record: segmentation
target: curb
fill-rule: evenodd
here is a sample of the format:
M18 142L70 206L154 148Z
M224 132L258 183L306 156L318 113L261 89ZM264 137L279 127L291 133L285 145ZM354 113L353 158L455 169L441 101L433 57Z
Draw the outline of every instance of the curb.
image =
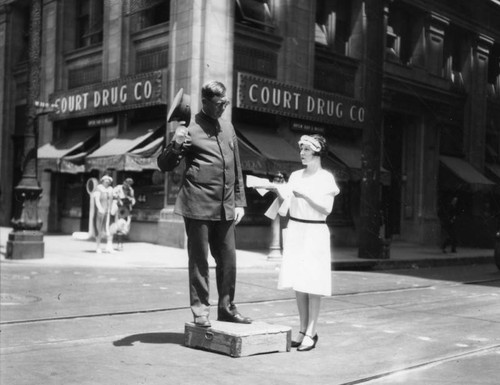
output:
M332 270L371 270L375 271L401 269L414 269L435 267L482 264L495 264L495 258L492 256L476 256L472 257L437 258L398 260L382 259L355 261L342 261L332 262L331 266Z

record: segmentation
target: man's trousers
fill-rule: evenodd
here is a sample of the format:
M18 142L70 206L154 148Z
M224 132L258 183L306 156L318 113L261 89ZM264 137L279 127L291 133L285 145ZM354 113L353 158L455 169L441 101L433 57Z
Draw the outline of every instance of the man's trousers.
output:
M236 273L235 230L234 221L216 221L198 220L184 217L187 236L189 265L190 304L194 317L209 315L209 275L208 252L209 249L216 262L216 281L219 298L218 303L218 313L236 314L236 308L233 303L235 293Z

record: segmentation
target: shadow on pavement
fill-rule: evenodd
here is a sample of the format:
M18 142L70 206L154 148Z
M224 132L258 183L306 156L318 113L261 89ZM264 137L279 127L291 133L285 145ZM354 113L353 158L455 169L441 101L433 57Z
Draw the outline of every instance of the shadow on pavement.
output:
M171 344L184 345L184 333L142 333L125 337L119 340L113 342L113 346L133 346L137 342L153 344Z

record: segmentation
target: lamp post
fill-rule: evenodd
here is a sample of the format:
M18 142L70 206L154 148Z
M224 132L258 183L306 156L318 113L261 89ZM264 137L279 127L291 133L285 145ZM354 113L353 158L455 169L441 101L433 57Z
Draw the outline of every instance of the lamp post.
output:
M6 258L11 259L28 259L43 258L44 252L43 234L40 230L42 226L42 222L38 215L38 204L42 191L37 179L38 117L51 111L49 104L37 102L40 91L40 70L42 7L42 0L31 0L30 12L29 45L28 47L29 59L28 68L27 121L23 134L22 177L19 183L14 189L15 204L12 222L13 230L9 235L7 243Z
M14 188L14 195L16 204L14 208L14 217L11 222L13 226L13 230L9 235L7 243L6 258L11 259L37 259L44 257L44 251L43 234L40 230L42 226L42 222L38 215L38 202L41 196L42 190L37 180L38 117L56 111L56 105L38 101L33 101L34 111L32 120L33 133L25 133L24 138L23 169L23 175L21 180L18 185Z

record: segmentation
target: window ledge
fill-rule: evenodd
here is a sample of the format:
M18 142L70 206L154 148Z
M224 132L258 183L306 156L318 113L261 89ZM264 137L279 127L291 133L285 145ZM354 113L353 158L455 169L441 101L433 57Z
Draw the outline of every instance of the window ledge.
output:
M164 35L168 35L170 28L170 22L165 22L152 26L148 27L139 31L132 33L132 39L135 43L155 37Z
M264 31L251 27L239 24L235 24L235 33L238 37L266 44L266 46L273 50L280 48L283 40L283 38L277 34Z
M67 63L76 61L87 58L98 56L102 56L103 48L102 44L97 44L87 47L79 48L75 50L65 53L65 59Z

